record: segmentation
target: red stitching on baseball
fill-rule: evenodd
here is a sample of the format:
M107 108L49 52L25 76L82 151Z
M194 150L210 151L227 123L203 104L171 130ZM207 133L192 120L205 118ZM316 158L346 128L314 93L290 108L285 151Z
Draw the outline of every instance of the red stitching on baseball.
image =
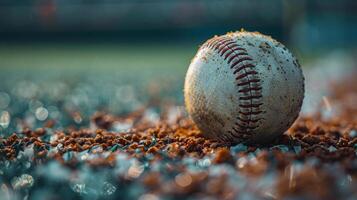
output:
M250 104L246 105L242 104L239 104L240 107L245 108L253 108L251 107L256 108L260 108L258 107L262 105L262 103L258 103L260 104Z
M243 119L239 117L236 118L241 121L246 123L253 122L257 122L263 118L253 119Z
M237 86L241 86L250 84L251 83L256 83L260 82L260 79L251 79L253 80L249 80L245 82L238 83Z
M212 39L208 42L207 46L208 44L208 47L212 48L216 47L214 46L216 45L221 42L222 42L222 39L218 37L216 37Z
M233 128L234 132L229 130L228 133L232 136L236 137L240 137L239 133L238 135L239 131L238 133L237 131L233 126L232 130Z
M237 53L228 60L228 63L230 63L233 59L238 57L239 56L244 55L248 55L247 52L239 52L241 53ZM232 54L230 53L234 53L234 51L232 51L228 54L226 54L225 59L226 61L227 57L228 57ZM236 49L234 50L238 50L240 49Z
M260 85L261 80L260 79L253 63L253 59L249 56L246 49L239 46L236 41L229 37L223 36L220 37L216 37L208 41L205 46L214 50L217 50L217 52L220 56L224 56L224 60L228 59L227 63L229 64L231 69L234 69L233 74L237 76L235 78L237 81L238 91L242 96L238 97L240 101L246 101L244 102L240 102L239 106L240 110L238 112L241 117L236 117L237 121L235 123L236 127L232 127L228 132L231 137L246 138L248 133L259 126L259 121L263 119L262 117L256 118L252 117L258 115L264 112L259 108L263 105L262 100L262 88ZM222 139L227 141L228 137L223 135L219 135ZM246 111L247 108L250 111ZM241 104L246 103L248 104Z
M221 47L222 45L225 46L227 42L230 42L230 40L226 39L228 40L219 41L216 47L215 46L215 50L218 50L219 53L221 51Z
M214 39L211 41L210 48L215 48L216 46L217 45L221 43L223 41L218 39Z
M233 68L238 64L243 62L244 61L250 61L253 59L250 57L244 57L240 58L234 62L231 66L231 68Z
M246 88L245 88L238 91L240 93L245 93L251 91L257 91L263 89L260 87L254 87L248 88L250 87Z
M246 100L257 99L262 98L262 95L257 95L255 96L248 96L238 98L241 100Z
M232 45L228 45L223 47L221 51L220 56L223 56L229 49L229 53L231 53L231 47L229 46L234 46L234 44Z
M221 47L222 43L224 46L222 47L226 47L232 44L234 44L234 42L229 40L225 40L225 41L221 43L221 45L216 47L215 49L217 50L218 48L221 52L222 49Z
M239 51L243 51L244 54L245 53L247 52L244 52L246 50L237 46L239 45L232 43L228 43L230 44L226 44L226 46L225 46L223 51L221 52L221 56L223 56L226 51L229 50L230 50L230 53L227 55L231 55L230 54L235 52L236 51L241 50Z
M252 126L248 125L244 125L236 122L235 125L237 125L237 126L242 128L245 129L254 129L260 126L257 125L253 126L255 125Z
M244 133L243 134L245 133L239 130L234 127L232 127L232 131L233 129L235 134L234 135L234 136L239 137L241 137L240 133Z
M236 77L237 80L245 77L249 75L258 74L256 71L249 71Z
M245 112L239 111L240 114L245 115L257 115L262 113L264 111L253 111Z

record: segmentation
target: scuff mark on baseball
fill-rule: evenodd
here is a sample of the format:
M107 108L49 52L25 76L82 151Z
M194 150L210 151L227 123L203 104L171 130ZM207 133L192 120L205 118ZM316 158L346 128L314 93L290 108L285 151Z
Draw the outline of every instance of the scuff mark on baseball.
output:
M304 97L304 77L300 66L297 60L285 46L268 36L255 32L240 31L214 37L203 44L191 62L186 75L184 90L186 109L193 120L205 136L231 143L245 142L250 143L267 143L283 133L291 126L298 116Z

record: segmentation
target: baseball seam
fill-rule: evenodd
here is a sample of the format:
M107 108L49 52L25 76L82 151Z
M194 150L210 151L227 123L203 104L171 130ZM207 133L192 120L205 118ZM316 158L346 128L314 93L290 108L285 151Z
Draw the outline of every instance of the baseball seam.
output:
M232 38L225 36L216 37L208 41L204 46L214 50L227 61L227 63L233 71L238 89L239 97L239 114L236 118L235 126L228 132L231 136L221 135L220 136L225 142L234 138L238 138L241 140L245 140L251 136L253 130L259 127L259 122L264 118L260 115L264 112L261 108L262 104L263 106L261 80L253 62L253 58L249 56L247 50L239 46Z

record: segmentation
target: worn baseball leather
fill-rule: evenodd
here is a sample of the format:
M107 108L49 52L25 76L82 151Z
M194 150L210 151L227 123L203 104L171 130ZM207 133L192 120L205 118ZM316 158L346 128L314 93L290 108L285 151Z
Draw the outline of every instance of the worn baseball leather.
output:
M212 38L203 44L190 64L186 77L184 92L187 111L205 136L231 143L245 142L252 143L265 143L270 141L287 130L298 116L304 97L304 77L300 66L297 60L285 46L268 36L255 32L240 31Z

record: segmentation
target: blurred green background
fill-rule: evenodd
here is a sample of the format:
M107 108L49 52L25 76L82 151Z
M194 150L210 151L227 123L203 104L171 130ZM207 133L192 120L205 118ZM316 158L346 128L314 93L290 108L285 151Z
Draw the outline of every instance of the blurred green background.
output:
M257 31L269 35L285 44L298 58L305 69L326 64L323 60L334 60L334 66L340 71L348 67L357 67L355 60L357 41L357 0L271 0L267 1L245 0L108 0L0 0L0 125L3 131L18 130L18 123L25 123L31 127L35 127L49 119L53 119L65 124L85 125L90 115L99 110L122 114L145 107L166 104L183 105L182 91L184 76L190 61L201 44L212 36L243 28L249 31ZM82 118L78 121L78 113Z
M1 68L39 68L43 69L56 67L71 71L79 68L95 70L106 68L113 70L124 70L129 68L167 70L178 69L182 75L198 46L210 37L243 28L250 31L258 31L272 36L285 44L303 59L312 55L329 52L338 49L348 51L355 48L357 43L357 3L353 0L271 0L267 1L247 0L194 0L123 0L119 1L111 0L22 0L18 1L6 0L0 0L0 44Z

